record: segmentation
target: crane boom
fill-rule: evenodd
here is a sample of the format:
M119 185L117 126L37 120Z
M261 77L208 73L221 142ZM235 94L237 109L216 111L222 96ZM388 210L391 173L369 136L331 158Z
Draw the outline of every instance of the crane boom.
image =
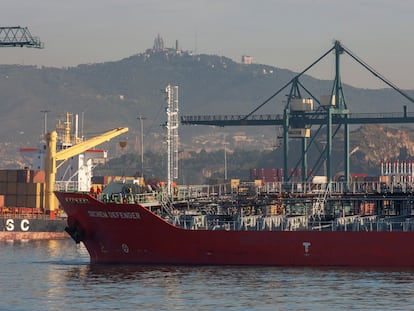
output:
M0 47L28 47L37 48L41 49L44 48L44 44L40 40L38 37L33 37L27 27L16 26L12 27L0 27Z
M65 160L79 154L100 144L124 133L128 131L128 128L116 128L72 146L66 149L56 152L56 147L57 135L56 130L46 134L46 146L45 169L46 180L45 187L45 207L53 214L56 208L55 200L53 198L54 193L55 176L57 168L55 162Z
M100 135L84 141L70 147L62 150L56 153L56 161L65 160L71 157L79 154L100 144L124 133L128 131L128 128L116 128L106 132Z

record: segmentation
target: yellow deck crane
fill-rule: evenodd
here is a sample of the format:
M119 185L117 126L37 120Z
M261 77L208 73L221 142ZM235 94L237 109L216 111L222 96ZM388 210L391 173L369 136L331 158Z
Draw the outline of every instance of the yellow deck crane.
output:
M128 128L116 128L102 134L74 145L65 149L56 152L57 138L57 132L53 131L46 134L46 145L45 168L45 205L50 214L52 218L56 209L56 200L54 200L54 188L56 171L58 167L63 164L65 160L82 153L102 143L120 135L128 131ZM58 165L57 165L57 161L64 161Z

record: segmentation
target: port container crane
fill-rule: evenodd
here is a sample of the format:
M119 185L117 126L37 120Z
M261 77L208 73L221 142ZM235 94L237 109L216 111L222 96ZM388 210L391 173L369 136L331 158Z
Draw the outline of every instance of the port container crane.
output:
M38 37L33 37L27 27L15 26L10 27L0 27L0 47L26 47L42 49L44 48L44 44L40 40Z
M349 124L389 124L414 123L414 113L408 113L406 105L400 113L371 113L359 114L351 113L347 107L343 92L340 71L340 56L345 53L371 73L405 98L410 102L414 104L414 99L380 74L345 47L339 41L335 41L334 46L268 98L254 110L245 115L227 115L181 116L181 124L190 125L239 126L256 126L267 125L283 127L283 155L284 181L288 182L291 177L289 173L289 138L298 138L302 140L302 152L300 161L296 164L293 171L301 164L303 182L308 180L307 156L310 145L314 142L316 137L324 126L326 130L326 139L324 148L311 171L315 171L320 167L321 163L325 162L328 183L332 182L332 143L341 126L343 126L344 148L344 179L348 184L350 180ZM335 78L331 94L320 100L314 95L300 82L299 78L315 65L332 52L335 54ZM254 115L257 111L290 86L290 88L283 114ZM319 126L314 135L310 136L310 130L313 125ZM302 96L301 91L307 94L306 98ZM316 103L315 108L312 103Z

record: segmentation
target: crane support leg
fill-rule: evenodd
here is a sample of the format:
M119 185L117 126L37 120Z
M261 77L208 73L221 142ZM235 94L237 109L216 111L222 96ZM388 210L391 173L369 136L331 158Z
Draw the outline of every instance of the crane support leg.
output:
M307 180L307 165L308 167L307 158L308 154L307 153L308 148L307 143L307 138L303 137L305 138L302 138L302 182L306 182Z
M56 169L56 149L57 133L54 131L46 134L46 144L45 169L46 173L45 180L45 205L46 209L50 211L51 215L53 215L56 208L55 204L54 195L54 189Z
M349 134L349 127L348 123L345 123L344 126L344 165L345 181L348 188L348 186L350 182L350 154L349 147L350 149Z
M327 119L327 130L326 157L326 161L327 181L329 185L332 181L332 108L330 107L328 108Z

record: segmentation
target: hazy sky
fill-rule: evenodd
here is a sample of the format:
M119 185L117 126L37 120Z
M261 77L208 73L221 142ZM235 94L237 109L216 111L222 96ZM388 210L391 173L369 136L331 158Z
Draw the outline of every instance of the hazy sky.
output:
M164 39L165 45L173 47L177 38L181 49L202 53L222 55L239 62L242 55L252 55L255 63L266 64L299 72L332 47L333 39L339 40L348 48L383 75L403 89L414 89L413 71L414 67L414 1L406 0L227 0L1 0L0 26L28 26L33 36L38 36L45 45L45 49L9 48L0 48L0 64L19 64L60 67L117 60L142 52L153 45L153 41L158 32ZM383 83L374 78L348 57L344 56L342 60L342 79L344 83L365 88L386 87ZM334 71L334 58L331 54L324 62L308 73L318 78L331 79Z

